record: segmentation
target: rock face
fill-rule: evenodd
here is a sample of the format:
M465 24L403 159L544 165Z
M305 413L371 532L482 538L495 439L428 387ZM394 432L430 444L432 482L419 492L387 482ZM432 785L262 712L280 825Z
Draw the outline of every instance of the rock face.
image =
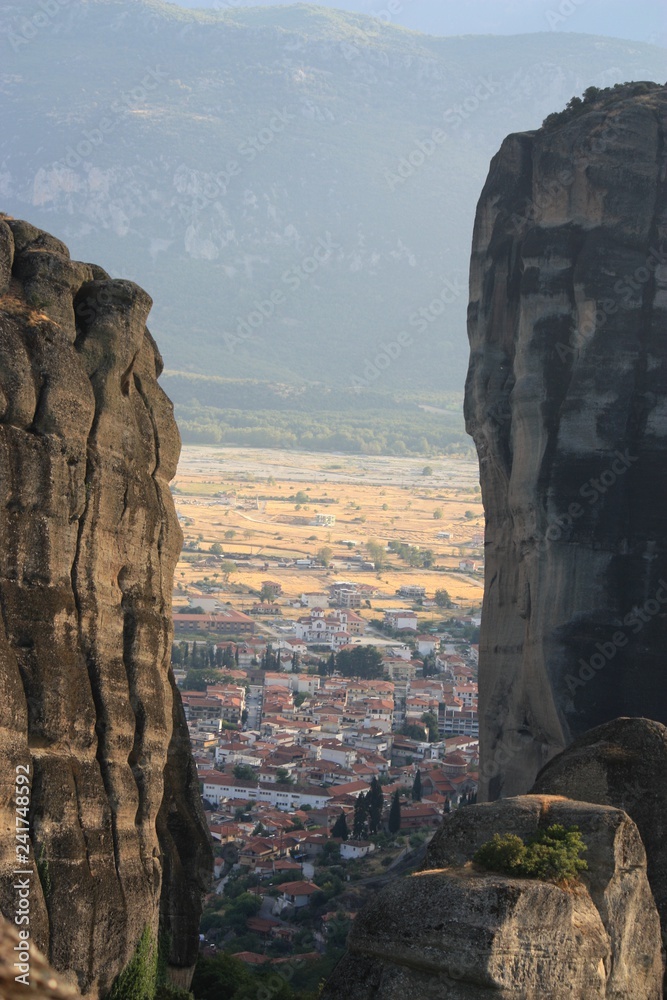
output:
M97 266L73 262L64 244L24 222L0 218L0 419L0 751L4 764L0 781L0 909L11 920L18 904L10 873L16 866L14 824L16 767L30 773L30 926L33 941L85 995L103 994L128 962L146 928L156 936L160 912L176 978L186 982L196 954L200 901L211 867L210 850L180 701L170 669L172 579L182 540L168 486L176 468L180 443L170 404L156 382L163 363L145 324L152 300L143 290L128 281L112 280Z
M357 918L350 936L348 952L325 987L321 1000L401 1000L408 995L425 1000L492 1000L544 1000L591 1000L598 997L619 1000L658 1000L661 996L662 963L659 920L646 876L646 855L636 826L622 810L547 796L525 796L459 810L446 818L429 847L424 870L390 884ZM538 881L475 872L466 861L495 833L515 832L525 837L552 823L578 826L588 847L584 885L568 889Z
M596 728L577 740L565 751L552 760L538 775L533 791L539 794L563 795L624 809L636 823L646 851L648 878L661 920L664 939L667 943L667 727L645 719L621 718Z
M49 966L44 957L33 945L28 948L28 964L30 968L27 981L17 981L17 977L23 974L16 968L18 948L21 957L26 958L26 953L22 951L23 943L15 927L0 917L0 996L5 1000L80 1000L80 993L68 984L63 982Z
M486 576L480 659L481 800L527 791L542 766L586 730L621 715L648 716L667 723L667 686L662 682L667 603L667 511L663 499L667 485L667 193L664 137L667 112L667 87L630 85L602 95L536 132L508 136L494 159L477 210L471 262L469 321L471 356L466 392L466 420L479 454L486 519Z

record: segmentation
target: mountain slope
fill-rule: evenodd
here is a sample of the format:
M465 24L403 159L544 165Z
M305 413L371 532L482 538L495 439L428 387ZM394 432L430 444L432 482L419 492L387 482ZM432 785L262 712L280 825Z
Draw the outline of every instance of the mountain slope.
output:
M0 71L5 123L0 170L0 197L4 210L60 231L78 257L100 256L111 273L129 275L149 290L155 301L154 322L169 369L284 382L308 380L341 387L450 389L462 387L466 363L467 261L475 202L491 154L506 132L539 126L542 118L587 86L664 75L664 51L651 46L569 34L432 38L358 15L304 5L217 11L188 11L152 0L76 0L29 31L16 4L1 4L2 27L11 31Z

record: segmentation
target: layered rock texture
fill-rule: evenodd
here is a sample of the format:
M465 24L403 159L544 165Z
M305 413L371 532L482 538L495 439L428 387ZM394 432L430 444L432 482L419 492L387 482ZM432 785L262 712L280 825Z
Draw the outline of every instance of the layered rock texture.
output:
M621 718L591 730L551 761L538 775L533 791L537 793L559 795L622 808L629 814L639 830L647 854L647 874L660 916L663 934L663 942L667 942L667 727L646 719Z
M325 987L322 1000L401 1000L408 995L425 1000L492 1000L544 1000L591 1000L598 997L619 1000L659 1000L662 975L660 924L646 875L646 855L636 825L623 810L547 796L526 796L465 808L447 817L429 846L424 870L390 884L358 916L351 933L348 952ZM578 826L588 849L582 884L568 888L536 880L510 878L476 871L468 862L477 849L496 833L516 833L525 838L554 823Z
M172 578L182 539L168 487L181 447L170 404L157 382L163 363L145 324L152 300L132 282L111 279L100 267L72 261L63 243L26 223L0 219L0 750L4 765L0 779L0 909L11 920L18 904L10 872L15 868L15 771L19 766L30 773L30 927L33 940L55 967L87 996L103 995L131 958L145 929L157 938L159 919L176 979L186 983L196 955L200 901L211 867L209 846L181 703L169 668Z
M667 115L667 88L637 84L601 94L535 132L508 136L494 159L478 206L471 261L469 324L471 356L466 392L466 420L478 450L486 518L486 577L480 657L481 800L527 792L543 764L590 728L621 715L647 716L667 723L667 687L664 683L664 649L667 636L667 337L667 161L664 140Z

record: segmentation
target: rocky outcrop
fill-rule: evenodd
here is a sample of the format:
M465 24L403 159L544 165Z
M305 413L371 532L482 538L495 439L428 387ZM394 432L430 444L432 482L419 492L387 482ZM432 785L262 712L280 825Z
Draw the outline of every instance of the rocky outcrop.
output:
M322 1000L401 1000L410 995L425 1000L492 1000L544 1000L591 1000L597 998L656 1000L661 997L660 923L647 880L645 851L635 824L622 810L547 796L527 796L461 809L446 818L430 844L424 870L390 884L361 912L352 929L346 957L338 964L322 995ZM578 826L586 843L588 868L579 887L563 888L550 883L477 872L468 862L475 851L495 833L513 832L526 837L553 823Z
M63 982L48 964L42 954L31 944L26 951L17 929L0 917L0 996L5 1000L80 1000L80 994L75 988ZM26 974L20 970L24 966L28 966L30 971ZM27 962L21 961L27 958Z
M30 775L30 927L33 941L85 995L103 994L132 956L143 933L157 936L160 911L176 977L186 981L196 953L200 899L210 871L210 852L180 700L170 670L172 579L182 539L168 485L175 472L180 443L170 404L157 382L163 363L145 324L152 300L130 281L113 280L99 267L72 261L63 243L22 221L0 220L0 420L0 751L5 765L0 778L0 910L12 920L18 902L10 873L15 869L15 773Z
M647 875L660 916L664 943L667 939L667 727L646 719L621 718L596 728L577 740L561 754L554 758L538 775L533 791L538 794L563 795L624 809L637 825L647 854Z
M554 119L539 131L508 136L494 159L477 210L471 261L469 323L471 354L465 404L467 425L478 449L486 520L486 576L480 659L481 800L525 792L546 762L590 728L621 715L648 716L667 723L667 686L662 682L667 602L667 520L663 498L667 485L667 195L664 136L667 113L667 88L649 84L603 92Z

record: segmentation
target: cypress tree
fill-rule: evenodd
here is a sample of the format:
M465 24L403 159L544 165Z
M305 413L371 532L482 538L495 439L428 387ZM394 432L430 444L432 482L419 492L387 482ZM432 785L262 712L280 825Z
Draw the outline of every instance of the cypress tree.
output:
M332 829L332 837L336 838L340 838L345 841L349 836L349 832L345 813L341 811L340 815L336 821Z
M399 832L401 827L401 809L398 789L396 790L393 796L388 821L388 828L390 833L394 834Z
M376 833L380 826L382 817L384 797L380 783L377 777L373 776L368 795L369 809L369 830L371 834Z
M413 801L421 802L422 796L422 786L420 770L418 769L416 773L412 789L412 797Z
M361 839L365 831L369 805L367 798L367 794L363 793L357 797L355 804L353 827L353 837L356 839Z

